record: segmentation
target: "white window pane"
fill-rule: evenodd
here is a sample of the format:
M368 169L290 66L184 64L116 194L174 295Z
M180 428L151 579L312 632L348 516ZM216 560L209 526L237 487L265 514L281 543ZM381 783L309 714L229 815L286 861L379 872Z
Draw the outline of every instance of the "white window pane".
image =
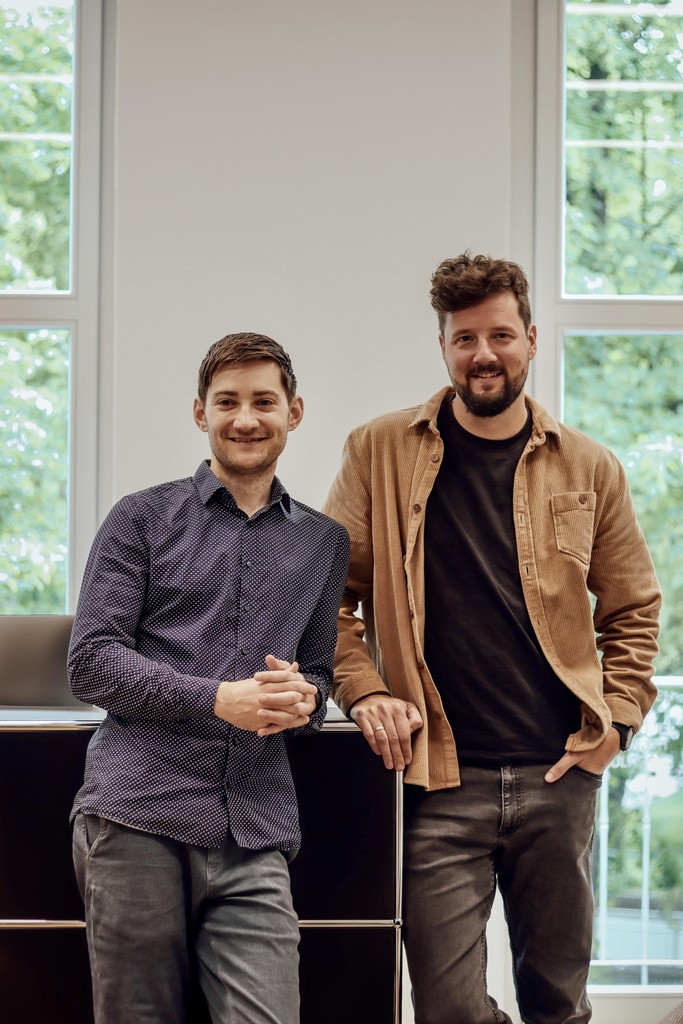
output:
M683 226L683 208L679 200L683 189L683 19L680 6L666 1L645 6L614 3L567 3L566 10L565 195L564 293L568 295L614 295L683 296L683 260L679 251Z
M565 387L564 420L606 444L624 463L640 523L647 539L664 595L658 674L665 676L683 676L683 466L683 335L585 335L565 336L564 347Z
M66 611L68 450L69 332L65 329L3 330L0 334L0 514L0 610L1 614L62 612Z
M11 292L56 293L70 290L70 264L74 3L64 2L49 5L17 0L0 4L1 41L0 46L0 291Z
M581 335L564 336L565 420L611 447L624 464L638 514L654 559L664 596L657 678L660 695L630 751L616 760L604 779L595 848L596 920L592 984L683 984L683 773L683 518L680 513L683 502L683 334Z

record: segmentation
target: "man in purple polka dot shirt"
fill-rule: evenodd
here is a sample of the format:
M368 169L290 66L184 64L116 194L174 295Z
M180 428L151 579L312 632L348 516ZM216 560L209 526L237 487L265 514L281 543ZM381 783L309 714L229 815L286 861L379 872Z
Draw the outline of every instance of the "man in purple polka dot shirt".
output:
M208 435L211 457L193 475L127 496L115 505L97 534L85 572L69 652L69 674L74 695L105 710L106 716L89 745L83 785L76 796L72 814L75 869L85 906L96 1024L190 1024L194 994L201 989L213 1024L298 1024L298 923L292 907L287 863L301 843L296 798L285 748L285 734L320 729L332 678L337 616L348 565L348 536L341 525L291 498L275 475L278 458L304 413L290 359L278 343L260 334L230 334L212 346L201 365L193 420Z

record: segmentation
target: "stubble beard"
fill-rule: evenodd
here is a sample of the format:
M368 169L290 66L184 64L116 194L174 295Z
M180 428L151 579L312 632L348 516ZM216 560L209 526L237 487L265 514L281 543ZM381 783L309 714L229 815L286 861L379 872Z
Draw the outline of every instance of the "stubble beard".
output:
M498 416L512 406L522 392L528 375L528 368L525 369L512 379L503 370L504 376L502 389L494 394L487 394L475 393L467 383L461 384L452 380L454 390L463 403L468 413L477 417L486 418Z
M242 462L231 454L229 446L222 443L220 439L210 435L209 440L212 456L226 476L236 478L255 479L275 475L278 460L285 446L284 442L277 444L262 452L262 457L254 463L248 462Z

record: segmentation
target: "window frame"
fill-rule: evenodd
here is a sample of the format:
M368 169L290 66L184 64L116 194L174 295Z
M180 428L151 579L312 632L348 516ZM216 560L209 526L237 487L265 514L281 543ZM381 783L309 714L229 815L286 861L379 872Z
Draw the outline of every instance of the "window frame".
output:
M0 328L5 329L60 328L70 332L68 449L69 465L67 507L67 610L73 610L82 573L97 522L98 440L98 407L100 247L101 154L103 34L103 0L75 0L74 84L72 125L73 137L71 178L71 287L69 292L31 294L0 292Z
M633 296L563 296L564 210L565 0L536 0L536 92L534 252L532 279L533 318L538 327L539 344L530 375L529 387L534 396L557 418L562 419L564 383L563 348L565 335L586 333L621 334L651 333L681 335L683 320L683 297L661 296L651 297ZM589 990L597 1019L627 1024L659 1019L680 1002L683 986L623 986L591 985Z
M564 84L564 0L536 0L536 194L533 275L533 311L539 334L538 352L532 365L531 386L536 397L555 416L562 418L563 371L562 352L564 335L568 333L640 333L679 334L683 320L683 298L667 296L562 296L564 236L564 159L563 134L565 89Z

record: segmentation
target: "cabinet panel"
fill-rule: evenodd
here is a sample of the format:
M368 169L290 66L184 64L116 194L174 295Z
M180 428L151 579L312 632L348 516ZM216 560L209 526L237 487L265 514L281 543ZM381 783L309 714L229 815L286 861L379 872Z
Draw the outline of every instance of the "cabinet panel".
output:
M290 740L290 756L301 809L303 848L290 867L295 906L302 921L387 921L384 927L302 927L301 962L302 1024L348 1024L391 1024L394 1020L398 931L392 922L399 914L397 887L397 789L401 784L395 773L387 772L357 730L331 727L319 734ZM3 730L0 739L0 919L83 920L83 909L73 873L68 818L73 799L82 781L86 747L93 732L89 729ZM0 998L4 1019L30 1024L92 1024L89 969L84 929L50 928L0 928ZM187 1024L209 1024L200 996Z
M0 929L0 1000L2 1019L9 1024L92 1024L91 989L85 929L10 930Z
M394 920L397 916L397 840L396 805L399 776L386 770L358 730L336 731L325 729L322 735L303 736L289 740L288 750L298 796L303 837L302 848L290 867L295 908L301 920Z
M400 939L397 928L391 927L310 927L301 930L300 959L301 1024L394 1024L400 1020ZM197 993L189 1024L212 1024L202 997Z
M400 994L397 960L400 941L396 928L303 928L301 932L301 1024L392 1024L400 1018L394 1015Z
M83 908L74 877L71 855L71 836L68 819L74 797L82 782L85 754L91 731L72 730L44 732L0 732L0 884L0 918L83 920Z

